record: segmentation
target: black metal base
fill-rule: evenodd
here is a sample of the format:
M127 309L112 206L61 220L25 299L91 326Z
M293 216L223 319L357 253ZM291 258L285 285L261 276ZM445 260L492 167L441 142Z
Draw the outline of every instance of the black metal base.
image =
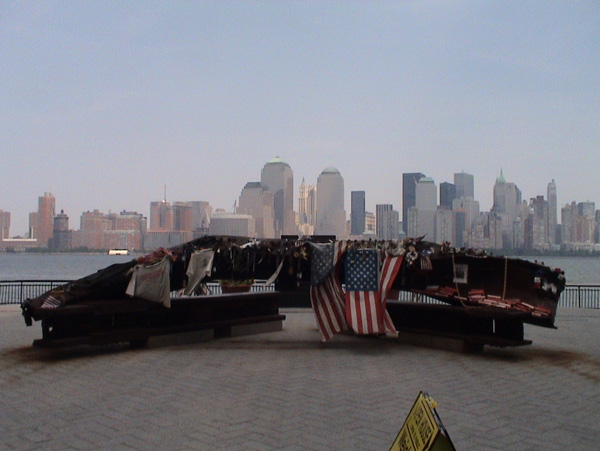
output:
M387 308L396 328L401 333L411 334L413 336L429 336L464 341L464 351L479 351L486 345L502 347L530 345L532 341L524 339L524 333L523 320L528 314L489 307L460 307L436 304L428 304L408 302L388 301Z
M161 305L137 299L109 300L91 302L51 309L38 309L35 313L42 323L43 338L34 341L34 346L56 348L80 345L102 345L127 342L133 347L144 347L150 337L213 329L215 338L231 336L232 329L248 325L284 321L285 315L279 314L278 293L274 292L264 293L232 294L209 296L172 298L170 308L166 308Z

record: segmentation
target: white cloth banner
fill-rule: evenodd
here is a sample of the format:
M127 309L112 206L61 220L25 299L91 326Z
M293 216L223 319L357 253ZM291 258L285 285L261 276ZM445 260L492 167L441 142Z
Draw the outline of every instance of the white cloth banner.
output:
M266 280L263 286L267 287L268 286L275 282L283 266L285 259L282 259L282 260L279 265L275 272L275 273L272 274L268 280Z
M187 296L192 295L197 287L205 277L211 275L215 251L212 249L202 249L191 254L190 261L186 273L188 277L188 283L183 293Z
M147 300L149 301L162 303L165 307L170 308L171 304L170 299L170 279L169 275L170 269L170 261L168 255L159 262L151 265L136 265L133 270L133 273L126 291L127 295Z

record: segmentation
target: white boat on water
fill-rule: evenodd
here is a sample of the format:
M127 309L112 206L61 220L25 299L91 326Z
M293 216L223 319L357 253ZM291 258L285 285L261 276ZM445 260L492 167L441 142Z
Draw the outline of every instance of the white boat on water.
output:
M108 251L108 255L129 255L129 251L126 249L111 249Z

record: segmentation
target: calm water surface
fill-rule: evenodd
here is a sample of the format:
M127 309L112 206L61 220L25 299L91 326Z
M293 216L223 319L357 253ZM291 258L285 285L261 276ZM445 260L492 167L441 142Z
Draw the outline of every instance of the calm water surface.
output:
M114 263L120 263L128 261L136 257L135 255L123 256L111 256L103 254L36 254L22 253L10 254L0 253L0 280L74 280L96 272ZM533 261L537 260L553 268L561 268L565 273L568 284L600 284L600 257L519 257L528 260Z
M110 256L106 254L60 254L42 253L38 254L22 253L8 254L0 253L0 280L74 280L96 272L114 263L120 263L129 261L136 257L135 255L121 256Z

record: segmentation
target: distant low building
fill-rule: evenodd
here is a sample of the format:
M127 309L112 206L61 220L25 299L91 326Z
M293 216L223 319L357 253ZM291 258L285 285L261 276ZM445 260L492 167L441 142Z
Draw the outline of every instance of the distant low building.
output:
M211 219L210 230L210 235L223 235L249 237L256 237L255 219L251 216L246 214L220 213L214 213Z
M22 252L26 250L38 247L38 240L34 238L8 238L0 240L0 248L4 251L9 251Z

